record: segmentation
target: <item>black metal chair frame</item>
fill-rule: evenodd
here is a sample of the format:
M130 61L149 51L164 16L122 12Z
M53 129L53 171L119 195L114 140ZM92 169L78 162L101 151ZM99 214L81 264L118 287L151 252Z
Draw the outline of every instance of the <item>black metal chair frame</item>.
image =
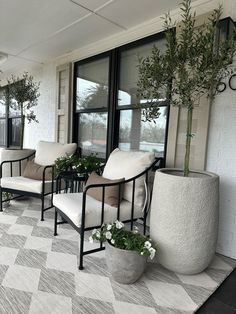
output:
M54 166L52 165L46 165L48 166L44 166L42 184L42 192L40 193L35 193L22 190L18 190L9 188L5 188L0 186L0 211L3 211L2 207L2 203L3 203L9 200L7 199L3 200L3 192L7 192L12 194L16 194L17 196L12 197L11 199L16 199L25 196L33 197L42 199L41 200L41 221L44 221L44 212L49 209L53 207L53 202L54 184ZM21 176L22 174L22 163L27 160L27 161L31 159L35 156L35 152L26 157L20 159L14 160L7 160L2 162L0 166L0 180L2 177L2 173L3 165L8 164L9 162L10 170L10 177L13 177L17 175L13 175L13 165L14 163L18 164L18 175ZM50 168L52 169L51 190L53 192L49 192L45 193L45 182L46 184L45 175L47 169L48 169ZM50 206L45 208L45 196L49 195L51 194L50 202Z
M80 241L79 264L79 268L80 270L84 269L83 262L83 256L100 251L106 249L101 242L100 247L92 250L84 251L84 233L95 228L100 228L104 222L104 209L105 189L106 187L115 186L119 185L118 195L117 220L120 220L120 211L121 193L122 185L133 181L132 191L131 214L131 218L122 222L125 223L130 223L130 229L133 230L134 222L139 219L143 219L143 233L146 234L146 222L149 210L152 191L150 191L150 199L145 204L143 217L134 218L135 194L135 183L138 178L145 176L146 185L148 183L149 171L158 169L163 163L163 158L157 158L149 167L142 172L135 176L129 179L122 182L105 184L96 184L85 187L82 198L82 207L81 228L77 227L66 214L59 209L60 208L55 207L54 235L54 236L58 236L57 230L57 226L61 224L68 223L80 234ZM100 224L90 227L85 227L86 201L87 191L92 188L97 188L102 187L101 217ZM62 221L57 221L58 214L60 214ZM60 194L60 190L56 192ZM159 161L159 166L156 165Z

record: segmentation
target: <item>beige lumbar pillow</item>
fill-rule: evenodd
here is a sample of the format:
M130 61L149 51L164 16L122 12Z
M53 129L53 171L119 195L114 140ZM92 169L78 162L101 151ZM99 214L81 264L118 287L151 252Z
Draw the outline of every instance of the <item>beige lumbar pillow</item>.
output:
M36 180L43 180L43 173L45 166L42 166L38 164L31 160L30 159L27 163L23 173L23 177L24 177ZM52 170L51 168L47 168L45 172L45 180L48 181L52 180Z
M117 206L118 204L119 190L119 185L114 185L116 186L111 186L105 187L105 195L104 202L109 205L112 206ZM90 185L96 184L113 183L123 182L124 178L112 180L106 178L98 175L97 173L93 172L92 172L89 177L86 184L86 187ZM87 193L90 196L99 201L102 201L102 187L93 187L95 188L90 188ZM122 187L121 190L121 194L120 196L122 200L123 189Z

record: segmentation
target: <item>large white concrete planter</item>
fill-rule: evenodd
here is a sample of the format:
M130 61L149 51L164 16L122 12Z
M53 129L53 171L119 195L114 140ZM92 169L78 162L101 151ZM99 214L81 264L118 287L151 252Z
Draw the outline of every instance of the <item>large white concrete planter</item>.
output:
M177 169L166 169L158 169L155 175L150 217L150 230L151 238L157 243L158 249L158 258L160 263L165 267L178 273L187 274L195 274L204 270L210 263L215 253L218 230L219 185L219 177L213 173L205 172L191 172L189 177L183 177L182 171Z

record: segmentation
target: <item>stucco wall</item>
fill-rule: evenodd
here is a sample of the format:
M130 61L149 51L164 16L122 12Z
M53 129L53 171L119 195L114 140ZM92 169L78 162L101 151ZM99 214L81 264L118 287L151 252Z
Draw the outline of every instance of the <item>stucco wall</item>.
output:
M207 170L217 173L220 177L220 218L218 244L217 251L225 255L236 258L236 165L236 140L235 136L236 132L236 91L229 89L228 80L226 80L227 87L226 90L218 95L211 109L208 146L207 163ZM234 81L234 89L236 86L236 78Z

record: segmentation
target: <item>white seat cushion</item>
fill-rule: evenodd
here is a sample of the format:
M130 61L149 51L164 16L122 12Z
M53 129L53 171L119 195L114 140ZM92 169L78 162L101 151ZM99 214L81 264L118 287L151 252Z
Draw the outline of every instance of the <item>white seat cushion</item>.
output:
M56 207L68 216L73 223L78 227L81 227L82 209L82 199L83 193L64 193L62 194L58 194L54 196L53 201L54 206ZM101 224L101 214L102 202L98 201L91 197L87 195L86 200L86 208L85 227L92 227ZM117 218L117 208L104 204L104 222L106 223L115 221ZM127 220L131 218L131 203L123 199L120 206L120 220ZM139 218L143 216L141 208L134 206L134 218Z
M37 146L35 157L35 163L45 166L45 165L49 165L54 164L55 160L59 157L62 157L68 155L68 156L74 154L76 150L77 146L77 144L76 143L64 144L53 142L40 141Z
M103 172L103 177L113 180L119 178L123 177L127 180L139 174L149 167L154 161L155 157L154 152L129 151L131 152L122 151L117 148L110 155L107 162ZM144 202L145 196L145 177L141 177L135 181L135 204L140 207L142 207ZM126 184L125 185L123 198L132 203L132 193L133 183L131 182Z
M41 194L42 192L42 185L43 187L42 181L38 180L35 180L27 178L20 176L16 177L7 177L1 178L1 187L17 190L21 191L25 191L34 193ZM45 193L51 192L51 181L46 181L45 184ZM54 186L55 188L55 183Z

